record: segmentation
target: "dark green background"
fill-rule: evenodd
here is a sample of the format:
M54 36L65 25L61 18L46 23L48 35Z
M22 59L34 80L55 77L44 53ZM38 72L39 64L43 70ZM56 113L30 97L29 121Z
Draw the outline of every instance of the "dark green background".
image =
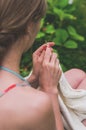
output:
M48 8L47 13L44 19L42 20L41 29L32 47L28 52L23 55L21 64L20 71L23 76L25 76L29 73L32 68L32 54L39 46L48 41L53 41L57 44L54 47L56 53L58 53L60 61L61 64L64 71L65 71L72 68L79 68L85 71L86 71L86 32L86 0L74 0L73 4L69 5L68 0L48 0ZM69 41L71 41L70 43L66 43Z

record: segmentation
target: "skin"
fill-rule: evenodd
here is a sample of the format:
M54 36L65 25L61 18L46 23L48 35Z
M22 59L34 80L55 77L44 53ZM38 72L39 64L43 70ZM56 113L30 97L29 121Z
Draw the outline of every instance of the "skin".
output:
M59 104L58 99L58 92L57 85L61 75L61 70L59 68L59 60L57 58L57 54L52 52L51 53L51 48L49 46L45 49L47 50L45 52L44 50L40 57L44 58L40 71L39 78L39 85L41 86L40 89L48 94L51 100L52 104L55 117L56 125L56 129L58 130L58 129L62 130L64 129L63 126L62 120L60 112Z
M64 129L63 126L62 120L61 116L60 111L58 100L58 92L57 85L61 75L61 71L59 67L59 60L57 58L57 54L53 53L52 49L50 49L52 48L50 47L54 45L54 43L47 43L49 44L45 44L36 51L32 56L36 58L33 58L33 70L32 74L29 79L29 82L31 82L31 77L37 77L38 77L39 81L39 89L44 92L47 93L47 94L50 98L52 103L55 119L56 125L56 130L58 129L62 130ZM40 49L40 53L38 52ZM36 79L34 78L35 80L33 81L36 81ZM37 76L32 76L35 75Z
M86 73L83 71L79 69L72 69L64 73L66 78L71 86L72 86L73 89L86 89L85 85L86 87ZM39 57L39 61L39 62L38 62L37 61L37 59L35 63L35 60L34 62L32 62L36 64L36 62L38 67L39 68L41 68L41 66L39 64L40 61L41 64L41 60ZM86 120L84 120L82 121L85 126L86 126ZM38 73L37 74L40 72L38 72L39 70L38 68L38 70L34 71ZM35 81L39 82L37 80L33 80ZM52 47L52 45L49 46ZM45 46L44 49L45 51ZM35 84L36 82L33 83ZM38 82L37 85L39 84ZM53 43L52 42L52 44L53 44ZM57 66L58 66L58 65L57 64ZM44 78L45 78L45 77L44 76ZM58 81L58 80L57 79L57 81ZM50 81L49 80L49 82L50 82ZM33 87L34 87L34 86L33 85ZM54 98L54 100L55 100L55 99ZM55 107L54 106L54 108L55 108ZM36 76L37 76L37 75L36 75Z
M86 89L85 85L86 87L86 73L83 71L79 69L72 69L64 73L66 78L71 86L72 86L73 89ZM82 121L85 126L86 126L86 120L84 120Z
M1 104L0 113L0 129L5 130L37 130L47 130L47 127L50 130L55 129L55 125L53 112L51 103L49 98L45 93L39 92L38 91L31 88L27 86L24 88L18 87L12 90L0 99L0 106ZM8 120L9 115L10 117ZM11 121L10 119L11 118Z
M36 86L36 89L39 85L39 73L42 65L43 57L41 57L39 56L43 53L42 52L46 50L47 46L51 46L50 47L54 46L54 43L52 42L48 42L50 43L44 44L36 50L33 54L33 59L32 57L33 61L33 70L31 75L28 79L28 76L27 79L31 84L33 87L34 89ZM51 50L52 52L52 47Z
M25 87L21 87L21 85L22 81L17 77L3 70L0 70L0 90L2 91L12 84L19 84L19 87L17 87L13 89L0 98L0 129L3 130L51 130L56 130L60 128L62 128L59 130L63 130L63 126L61 118L59 106L57 97L58 95L57 85L57 81L60 77L61 73L57 65L58 65L58 60L56 59L56 55L52 53L50 48L47 48L44 53L43 50L47 45L44 45L36 51L33 55L33 60L37 63L33 68L33 72L31 76L35 78L32 79L38 78L37 75L40 75L40 90L37 90L31 87L32 86L25 85ZM31 26L29 26L31 29L31 33L34 34L34 38L33 37L29 39L28 35L25 36L20 39L13 45L4 58L2 65L18 73L19 73L19 67L22 55L31 45L32 47L33 39L34 39L39 29L39 23L31 23ZM42 65L42 69L41 71L37 70L37 64L39 64L39 66ZM51 80L51 84L47 84L47 80L48 81ZM52 46L53 46L53 42L48 45ZM55 115L57 115L59 119L56 119ZM44 78L48 73L48 77ZM40 60L40 59L44 62L39 62ZM45 65L44 67L44 63L48 63ZM51 68L52 70L50 75L50 72ZM50 63L53 61L53 64ZM38 57L37 58L37 59L34 58ZM54 57L54 61L53 58L53 56ZM51 61L49 59L52 59ZM56 107L56 109L53 108ZM53 54L52 58L51 57ZM51 78L54 77L53 79ZM10 117L9 119L7 118Z
M86 89L85 87L86 85L85 81L86 83L86 73L83 71L79 69L72 69L70 70L66 72L65 71L65 75L68 81L72 87L72 88L77 89ZM84 86L84 84L85 84L85 85Z

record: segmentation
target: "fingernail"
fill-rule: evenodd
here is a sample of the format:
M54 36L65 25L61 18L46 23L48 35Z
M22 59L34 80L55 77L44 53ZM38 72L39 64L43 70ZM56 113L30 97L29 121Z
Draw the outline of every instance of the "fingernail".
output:
M50 47L55 45L55 43L53 42L49 42L46 44Z

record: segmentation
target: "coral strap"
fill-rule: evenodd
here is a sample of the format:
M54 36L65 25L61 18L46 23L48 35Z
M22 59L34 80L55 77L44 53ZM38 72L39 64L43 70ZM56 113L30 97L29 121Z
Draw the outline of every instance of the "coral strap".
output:
M2 91L0 91L0 97L1 97L5 94L12 89L16 87L16 84L14 84L10 86L6 89Z
M4 90L4 94L5 93L16 87L16 84L14 84L8 87L8 88Z

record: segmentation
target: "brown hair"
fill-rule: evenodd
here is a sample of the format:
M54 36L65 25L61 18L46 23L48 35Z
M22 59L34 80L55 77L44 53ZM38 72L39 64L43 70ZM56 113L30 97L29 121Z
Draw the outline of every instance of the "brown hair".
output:
M26 29L30 22L36 22L40 20L44 15L46 11L46 1L44 0L0 0L0 58L2 54L3 56L4 50L5 52L7 48L14 42L19 38L26 33Z

